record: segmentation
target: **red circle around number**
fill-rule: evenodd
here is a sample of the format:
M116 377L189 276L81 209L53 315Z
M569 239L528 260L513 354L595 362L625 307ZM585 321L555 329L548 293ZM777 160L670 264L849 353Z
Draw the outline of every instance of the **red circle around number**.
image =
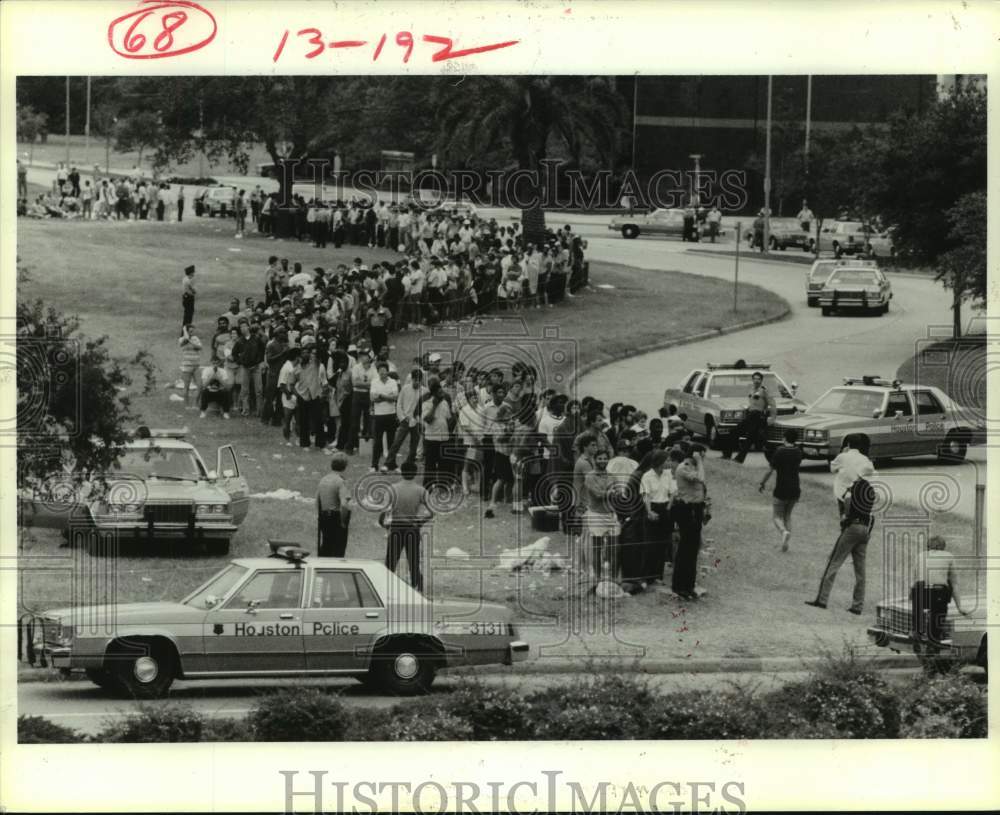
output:
M209 44L216 36L217 24L211 12L191 0L145 0L142 7L117 18L109 24L107 35L110 48L121 57L129 59L154 59L181 55L195 51ZM211 33L196 42L184 45L183 30L195 31L196 27L187 25L201 16L211 23ZM172 44L177 46L168 50L139 53L144 47L158 41L160 33L165 30L169 31L172 36ZM151 15L162 24L151 37L137 33L135 29ZM168 29L165 19L178 12L186 12L188 16L178 22L174 16L173 27ZM121 49L115 42L116 32L124 25L125 35Z

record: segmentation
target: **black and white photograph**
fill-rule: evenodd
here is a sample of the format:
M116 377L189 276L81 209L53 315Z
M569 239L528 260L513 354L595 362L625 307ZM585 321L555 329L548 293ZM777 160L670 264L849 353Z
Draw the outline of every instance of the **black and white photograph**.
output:
M4 65L4 373L9 514L5 518L5 744L93 757L126 744L135 763L156 744L323 747L323 762L273 765L269 811L532 811L515 787L528 785L536 810L742 812L759 807L747 776L711 765L711 784L672 763L682 748L768 744L772 756L856 746L871 763L897 745L988 746L989 565L987 464L992 435L987 396L999 331L987 309L988 66L954 73L955 54L882 71L824 45L823 71L797 61L749 70L706 48L701 69L663 57L658 70L602 67L526 71L525 42L498 23L459 37L457 24L353 24L321 3L272 8L255 69L227 70L225 26L241 3L101 3L103 62L76 61L74 71ZM423 742L432 756L465 751L535 748L586 741L594 774L562 777L555 758L496 772L496 788L443 771L405 786L384 765L363 778L336 773L339 752ZM998 792L969 762L946 773L987 805ZM906 788L933 784L888 774L878 801L921 808ZM657 779L629 777L627 742L662 758ZM802 779L785 794L798 807L823 807ZM157 808L135 789L114 810ZM618 764L606 782L598 770L604 749Z

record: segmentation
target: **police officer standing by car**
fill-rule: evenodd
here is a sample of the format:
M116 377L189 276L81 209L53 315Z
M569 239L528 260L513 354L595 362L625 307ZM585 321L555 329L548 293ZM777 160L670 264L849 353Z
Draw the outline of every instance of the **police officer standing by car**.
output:
M752 446L757 445L763 446L765 440L768 421L776 409L773 398L763 383L763 374L756 370L751 376L752 386L748 395L748 399L743 420L737 429L736 435L739 440L739 449L733 460L742 464ZM730 453L728 451L723 453L723 458L728 458Z
M345 557L351 512L349 493L342 474L347 468L349 459L346 454L337 451L331 458L331 472L321 479L318 486L316 499L318 515L318 553L320 557Z

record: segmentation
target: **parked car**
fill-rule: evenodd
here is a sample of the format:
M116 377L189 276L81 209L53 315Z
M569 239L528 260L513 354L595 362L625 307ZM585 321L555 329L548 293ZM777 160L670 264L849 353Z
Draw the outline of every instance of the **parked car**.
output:
M620 232L625 239L637 238L640 234L684 237L684 209L668 209L660 208L646 214L635 213L631 216L625 214L614 217L609 224L608 230Z
M875 261L855 258L842 259L817 259L806 273L806 290L807 304L810 308L819 306L819 295L830 274L838 267L847 266L866 268L877 268Z
M217 215L224 217L234 212L237 193L236 186L219 186L205 188L195 199L195 215L206 215L211 218Z
M833 252L835 257L858 255L868 257L890 257L895 255L895 250L888 232L877 224L866 224L860 221L837 220L823 225L819 237L819 252Z
M851 308L881 315L888 313L893 295L891 285L884 273L875 266L860 266L851 264L834 268L824 283L819 293L818 298L823 316L829 316L838 311Z
M807 252L812 252L815 240L808 232L803 230L800 223L793 219L776 219L772 218L770 222L768 245L772 251L779 250L783 251L790 247L797 248ZM753 229L749 233L752 244L753 238Z
M710 363L704 367L692 370L677 388L669 388L664 392L664 407L675 406L678 413L687 414L686 424L692 432L705 437L712 448L720 448L743 420L747 397L751 389L752 373L759 372L763 375L763 383L775 401L777 416L789 416L806 407L806 403L796 397L798 384L788 385L765 364L748 365L744 368L735 368L731 365Z
M149 436L131 439L113 470L82 485L72 496L52 495L27 487L19 491L20 521L25 526L57 529L68 534L72 527L89 530L88 544L94 554L103 553L109 535L144 540L152 547L158 541L181 537L193 544L203 543L220 552L228 552L230 540L246 517L249 505L249 486L241 472L238 458L233 445L222 445L217 450L215 469L208 469L196 448L186 441L184 430L151 430Z
M831 461L842 449L844 436L850 433L866 433L871 441L870 457L877 462L904 457L936 455L941 462L959 462L965 458L968 446L981 440L985 431L980 412L957 404L937 387L906 384L873 376L845 377L843 385L833 387L797 415L780 418L769 427L766 445L771 450L781 444L785 429L794 428L799 432L799 443L805 458Z
M425 692L440 669L461 665L511 663L527 659L529 645L519 639L507 606L473 600L428 599L377 561L335 558L311 558L306 550L284 541L270 541L271 557L234 559L213 577L178 602L144 602L87 608L58 608L22 618L21 643L30 644L25 660L69 671L83 670L96 685L139 699L165 697L173 681L217 678L351 676L369 680L388 693L402 695Z

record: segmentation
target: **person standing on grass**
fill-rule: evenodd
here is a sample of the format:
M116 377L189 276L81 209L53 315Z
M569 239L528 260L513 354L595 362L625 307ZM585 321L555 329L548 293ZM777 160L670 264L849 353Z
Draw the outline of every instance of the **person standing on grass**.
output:
M389 377L389 367L387 362L381 361L376 364L377 375L370 385L370 395L372 414L372 455L371 472L377 472L384 450L388 450L395 438L396 424L396 405L399 395L398 381ZM381 471L387 471L389 467L383 466Z
M184 269L184 277L182 281L182 308L183 312L182 325L188 325L193 322L196 292L194 285L194 278L196 270L194 265L190 265Z
M687 600L696 600L697 563L699 554L707 493L703 460L705 449L692 446L688 452L682 452L683 460L679 462L673 475L677 489L671 511L679 533L678 545L674 557L672 589L675 594Z
M351 369L352 392L351 397L349 433L347 440L347 454L352 455L357 453L360 438L364 433L368 413L370 409L370 389L373 376L371 355L366 351L358 351L358 361Z
M423 443L425 473L423 481L426 488L430 491L442 481L442 448L449 438L452 421L452 413L450 401L438 378L433 376L428 379L428 394L421 404L424 445Z
M396 469L397 456L405 443L409 440L408 452L404 460L415 461L421 432L421 403L428 394L428 390L423 384L423 370L414 366L407 381L401 386L396 406L396 414L397 420L396 431L387 455L386 466L390 471Z
M235 203L236 225L237 230L236 237L242 238L245 232L245 228L247 211L247 202L244 189L240 189L237 195Z
M319 542L318 557L345 557L349 534L350 512L350 493L343 476L348 466L348 457L342 453L336 453L332 456L330 465L331 471L320 480L317 490L316 501L318 516L318 524L317 537Z
M608 564L608 578L615 581L618 569L618 556L617 547L620 528L612 503L613 481L607 470L609 457L606 451L599 450L594 454L593 469L584 476L584 488L587 505L583 518L580 552L583 568L589 567L595 580L600 580L604 575L604 563Z
M715 203L706 216L706 222L708 226L710 241L714 244L720 232L722 216L721 211Z
M759 485L759 492L763 491L772 473L777 473L773 493L773 522L781 536L782 552L788 552L791 533L791 518L793 509L800 496L799 469L804 456L798 444L798 431L794 428L789 428L783 433L784 441L771 455L770 467Z
M263 402L260 413L261 423L266 424L280 424L281 411L280 404L280 394L278 388L278 378L287 356L289 346L287 329L283 327L276 327L271 338L266 344L264 351L264 369L265 367Z
M949 603L953 600L961 615L966 616L968 612L963 610L959 594L954 555L948 551L945 539L937 535L929 538L925 548L918 557L915 579L910 590L912 629L918 639L937 645L941 643L945 635L943 628L947 616Z
M423 592L423 579L420 561L422 528L434 515L429 505L427 488L414 480L417 472L416 464L410 460L405 460L400 468L402 479L392 485L392 505L388 514L385 568L395 572L401 554L405 551L409 567L411 587Z
M195 381L196 375L200 367L200 360L202 345L193 326L188 322L182 326L182 333L179 342L182 358L180 369L182 375L184 403L185 408L189 408L189 397L193 390L197 394L198 387Z
M278 375L278 389L280 393L282 416L282 433L286 446L293 446L291 439L291 422L297 411L297 403L298 399L296 387L301 370L300 360L301 348L293 345L288 349L285 361Z
M821 579L816 598L805 604L820 609L826 609L837 573L849 555L852 559L855 575L855 583L851 606L847 609L852 614L861 615L864 605L866 582L866 550L874 524L875 489L865 478L857 478L844 499L844 510L841 521L841 532L829 557Z
M297 418L299 434L299 446L303 448L322 449L325 445L324 435L322 401L327 393L327 381L325 367L320 364L315 344L303 349L303 360L296 387L296 393L298 398L297 411ZM315 447L309 447L314 437Z
M871 477L876 472L872 462L868 457L870 450L870 438L864 433L852 433L844 437L841 451L830 464L830 471L834 474L833 491L837 502L839 515L843 516L845 509L845 497L857 479Z
M735 434L739 439L739 449L733 460L742 464L745 460L748 453L755 446L763 446L766 436L768 421L777 410L773 399L763 382L763 374L756 370L751 376L751 389L747 398L744 417ZM729 457L724 453L724 457Z
M673 520L671 514L671 504L677 491L675 482L668 464L669 456L666 450L654 450L650 455L649 468L642 476L640 483L640 490L645 508L646 518L644 537L646 551L643 559L645 580L650 584L662 582L666 563L673 563Z
M185 203L184 185L178 185L178 189L176 201L177 203L177 222L179 223L183 221L183 215Z

